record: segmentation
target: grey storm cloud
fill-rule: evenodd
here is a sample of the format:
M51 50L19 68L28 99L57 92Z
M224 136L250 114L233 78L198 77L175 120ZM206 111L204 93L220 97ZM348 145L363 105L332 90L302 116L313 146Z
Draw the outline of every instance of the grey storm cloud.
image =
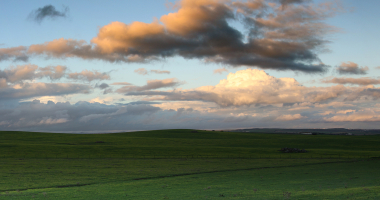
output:
M25 50L19 50L11 54L0 53L0 58L7 59L18 54L30 56L35 55L43 55L56 58L76 57L84 59L99 59L114 62L144 62L178 56L188 59L199 59L209 62L227 64L231 66L245 66L258 67L263 69L290 70L312 73L319 73L324 72L329 68L320 61L318 53L326 49L325 45L328 41L325 36L336 32L337 29L324 23L325 19L334 15L341 10L338 4L333 3L320 5L308 3L308 1L295 0L249 1L207 1L181 0L177 12L162 16L158 21L150 23L136 22L129 24L118 22L113 22L99 29L98 35L92 39L90 43L81 40L67 39L58 39L42 44L31 45ZM245 30L239 30L230 25L232 21L244 24ZM285 3L286 7L281 8Z
M65 8L61 11L55 10L57 9L53 6L51 5L47 5L45 6L34 10L30 13L28 18L40 23L46 18L55 19L60 17L65 18L67 13L69 10L69 8L67 7L63 7Z

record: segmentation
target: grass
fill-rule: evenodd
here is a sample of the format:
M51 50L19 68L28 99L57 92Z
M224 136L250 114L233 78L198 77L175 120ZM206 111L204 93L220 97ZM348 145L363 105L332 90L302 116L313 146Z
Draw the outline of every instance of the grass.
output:
M343 136L321 135L284 135L252 133L242 133L199 131L195 134L190 130L162 130L158 131L151 131L109 134L82 135L78 134L64 134L42 133L18 132L0 132L0 157L17 158L145 158L151 158L158 157L162 158L171 157L214 157L218 158L227 157L252 157L256 158L265 157L278 157L286 155L278 152L281 147L292 147L306 149L310 152L306 154L299 154L296 156L315 157L361 157L366 157L379 156L378 149L378 145L380 141L380 135L372 136Z
M265 199L373 199L380 199L380 174L378 168L380 165L380 161L376 160L364 160L348 164L344 163L318 164L295 167L270 168L194 174L185 176L177 176L162 178L156 178L136 180L115 181L106 183L98 183L89 185L73 187L54 188L32 189L24 191L13 191L6 193L2 191L0 198L7 199L31 199L34 195L34 199L80 199L222 199Z
M378 169L380 165L379 154L379 136L286 135L200 131L194 133L190 130L165 130L155 131L109 134L84 135L16 132L0 132L0 199L114 199L348 199L380 199L380 174ZM292 147L308 149L308 154L285 154L278 151L282 147Z

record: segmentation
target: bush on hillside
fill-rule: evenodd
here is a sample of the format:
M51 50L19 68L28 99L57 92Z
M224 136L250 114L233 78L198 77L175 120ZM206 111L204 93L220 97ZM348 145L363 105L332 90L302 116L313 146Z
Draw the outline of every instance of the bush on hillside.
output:
M285 147L286 148L281 148L281 150L278 150L284 153L304 153L308 152L304 149L293 148L289 148Z

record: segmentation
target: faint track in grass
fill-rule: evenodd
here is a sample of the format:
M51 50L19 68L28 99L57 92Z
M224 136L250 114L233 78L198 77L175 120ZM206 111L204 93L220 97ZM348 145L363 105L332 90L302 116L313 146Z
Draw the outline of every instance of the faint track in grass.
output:
M364 160L351 160L347 161L333 161L329 162L313 163L304 164L294 165L281 166L263 167L248 168L240 169L232 169L222 170L218 170L203 172L186 173L170 175L163 176L147 177L131 179L134 180L143 180L156 179L173 177L188 176L192 175L205 174L215 173L224 172L244 171L256 170L265 169L270 169L283 168L294 167L309 166L326 164L345 163L350 163L364 161ZM371 159L366 159L366 160L370 160Z
M312 163L293 165L282 166L260 167L249 168L239 169L233 169L219 170L200 172L189 173L185 173L169 175L159 176L149 177L145 177L129 179L127 180L133 181L146 180L150 180L166 178L175 177L188 176L195 175L208 174L226 172L248 171L254 170L269 169L277 169L293 167L311 166L320 165L330 164L341 163L351 163L372 160L377 160L375 159L361 159L359 160L347 160L333 161L316 163ZM113 181L111 182L92 183L84 184L72 184L60 185L48 187L40 187L30 188L18 189L4 190L0 190L0 192L13 191L23 191L37 189L59 188L75 187L79 187L91 185L102 184L112 183L125 182L123 181Z

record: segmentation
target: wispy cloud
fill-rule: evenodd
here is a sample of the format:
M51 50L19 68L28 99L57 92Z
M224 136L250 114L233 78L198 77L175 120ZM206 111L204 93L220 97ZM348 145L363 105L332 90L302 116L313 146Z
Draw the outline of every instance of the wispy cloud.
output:
M150 70L151 73L160 74L170 74L170 71L166 70Z
M369 69L367 66L363 67L359 67L358 64L348 61L350 62L345 63L344 61L337 69L337 70L339 73L340 74L349 74L360 75L367 74L367 72Z
M77 80L86 81L90 82L94 80L109 80L110 78L109 74L105 73L106 72L101 73L97 71L94 71L84 70L81 72L69 73L68 76L69 79Z
M37 22L40 23L46 18L54 19L59 18L66 18L67 16L66 14L68 13L69 9L68 7L64 7L62 11L58 11L54 6L50 5L47 5L45 6L32 11L29 15L28 18Z
M333 77L335 78L331 78L323 79L322 82L325 83L329 83L344 84L361 85L369 85L380 84L380 79L376 79L368 77L358 78L339 78Z
M115 82L110 85L133 85L131 83L125 82Z
M221 74L224 72L229 72L227 69L223 68L218 68L220 69L215 69L213 72L213 74L218 74L216 73Z
M130 85L124 86L115 91L121 93L134 92L138 92L156 89L163 88L171 87L175 87L183 83L179 82L176 78L169 78L171 79L155 80L148 80L146 85L142 86L138 86Z
M162 74L170 74L170 71L164 70L152 70L148 71L148 70L144 68L140 68L133 71L136 73L142 75L148 75L149 73Z
M147 75L148 73L148 71L144 68L140 68L133 71L136 73L142 75Z

